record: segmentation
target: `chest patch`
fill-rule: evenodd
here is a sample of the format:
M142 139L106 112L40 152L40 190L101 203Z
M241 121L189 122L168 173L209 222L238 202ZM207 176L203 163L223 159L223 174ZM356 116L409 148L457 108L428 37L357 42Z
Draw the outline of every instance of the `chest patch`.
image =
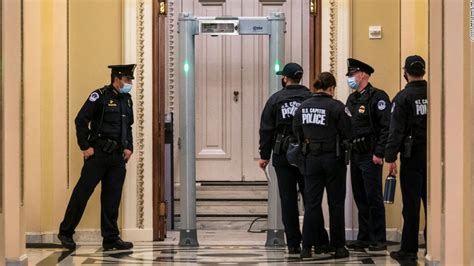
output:
M361 105L358 110L359 113L364 114L366 109L364 105Z
M110 100L108 104L109 107L115 107L118 105L112 100Z

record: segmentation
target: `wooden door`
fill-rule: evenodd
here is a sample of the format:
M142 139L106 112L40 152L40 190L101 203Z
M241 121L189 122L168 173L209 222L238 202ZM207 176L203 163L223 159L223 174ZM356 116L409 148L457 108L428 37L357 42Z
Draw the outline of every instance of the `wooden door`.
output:
M268 97L268 36L222 36L214 37L197 35L196 40L196 136L197 180L228 181L245 181L266 180L264 175L257 165L259 157L258 149L259 137L258 133L261 112ZM274 0L196 0L183 2L180 9L183 12L191 12L196 16L266 16L273 12L284 12L286 16L287 30L285 41L286 62L297 62L309 71L309 39L307 35L309 24L309 0L296 1ZM303 81L307 85L308 76Z

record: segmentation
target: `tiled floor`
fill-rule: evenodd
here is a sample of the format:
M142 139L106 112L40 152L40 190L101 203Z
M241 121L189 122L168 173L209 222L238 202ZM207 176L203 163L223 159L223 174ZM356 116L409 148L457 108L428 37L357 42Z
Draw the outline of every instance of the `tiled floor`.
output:
M79 245L78 249L73 252L55 248L28 248L28 260L30 265L106 265L112 265L116 264L125 265L185 265L224 264L235 265L239 264L246 265L280 265L284 264L299 265L349 265L366 264L389 265L401 265L396 261L392 260L388 255L390 250L396 250L399 246L390 246L388 251L368 253L364 251L352 251L349 258L335 260L329 255L314 256L310 259L301 260L298 256L291 256L287 254L284 248L264 248L266 234L257 234L238 231L199 231L198 239L200 243L199 248L184 248L177 245L179 237L178 232L170 232L165 242L136 242L133 251L114 251L104 252L99 243ZM424 265L423 248L419 254L418 262L409 265Z

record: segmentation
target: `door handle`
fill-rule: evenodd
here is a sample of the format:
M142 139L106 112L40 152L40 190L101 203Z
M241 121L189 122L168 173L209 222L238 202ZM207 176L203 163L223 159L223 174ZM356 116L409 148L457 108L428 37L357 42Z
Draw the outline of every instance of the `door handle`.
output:
M233 93L234 97L233 98L234 102L238 102L239 100L239 91L234 91Z

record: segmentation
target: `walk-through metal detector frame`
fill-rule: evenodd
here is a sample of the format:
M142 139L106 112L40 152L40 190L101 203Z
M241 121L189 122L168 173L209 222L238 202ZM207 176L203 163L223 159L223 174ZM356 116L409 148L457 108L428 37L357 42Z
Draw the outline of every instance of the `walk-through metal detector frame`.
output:
M195 38L197 34L214 36L221 35L269 35L269 95L273 94L280 86L280 77L275 73L282 68L284 57L284 51L285 18L284 13L275 12L266 17L197 17L189 13L179 13L179 40L180 64L179 68L180 84L180 117L179 122L180 136L178 140L180 169L180 196L181 212L180 221L181 225L179 246L198 246L196 222L196 167L195 142ZM266 246L285 246L284 231L281 216L281 210L276 175L273 167L269 167L268 200L268 225Z

